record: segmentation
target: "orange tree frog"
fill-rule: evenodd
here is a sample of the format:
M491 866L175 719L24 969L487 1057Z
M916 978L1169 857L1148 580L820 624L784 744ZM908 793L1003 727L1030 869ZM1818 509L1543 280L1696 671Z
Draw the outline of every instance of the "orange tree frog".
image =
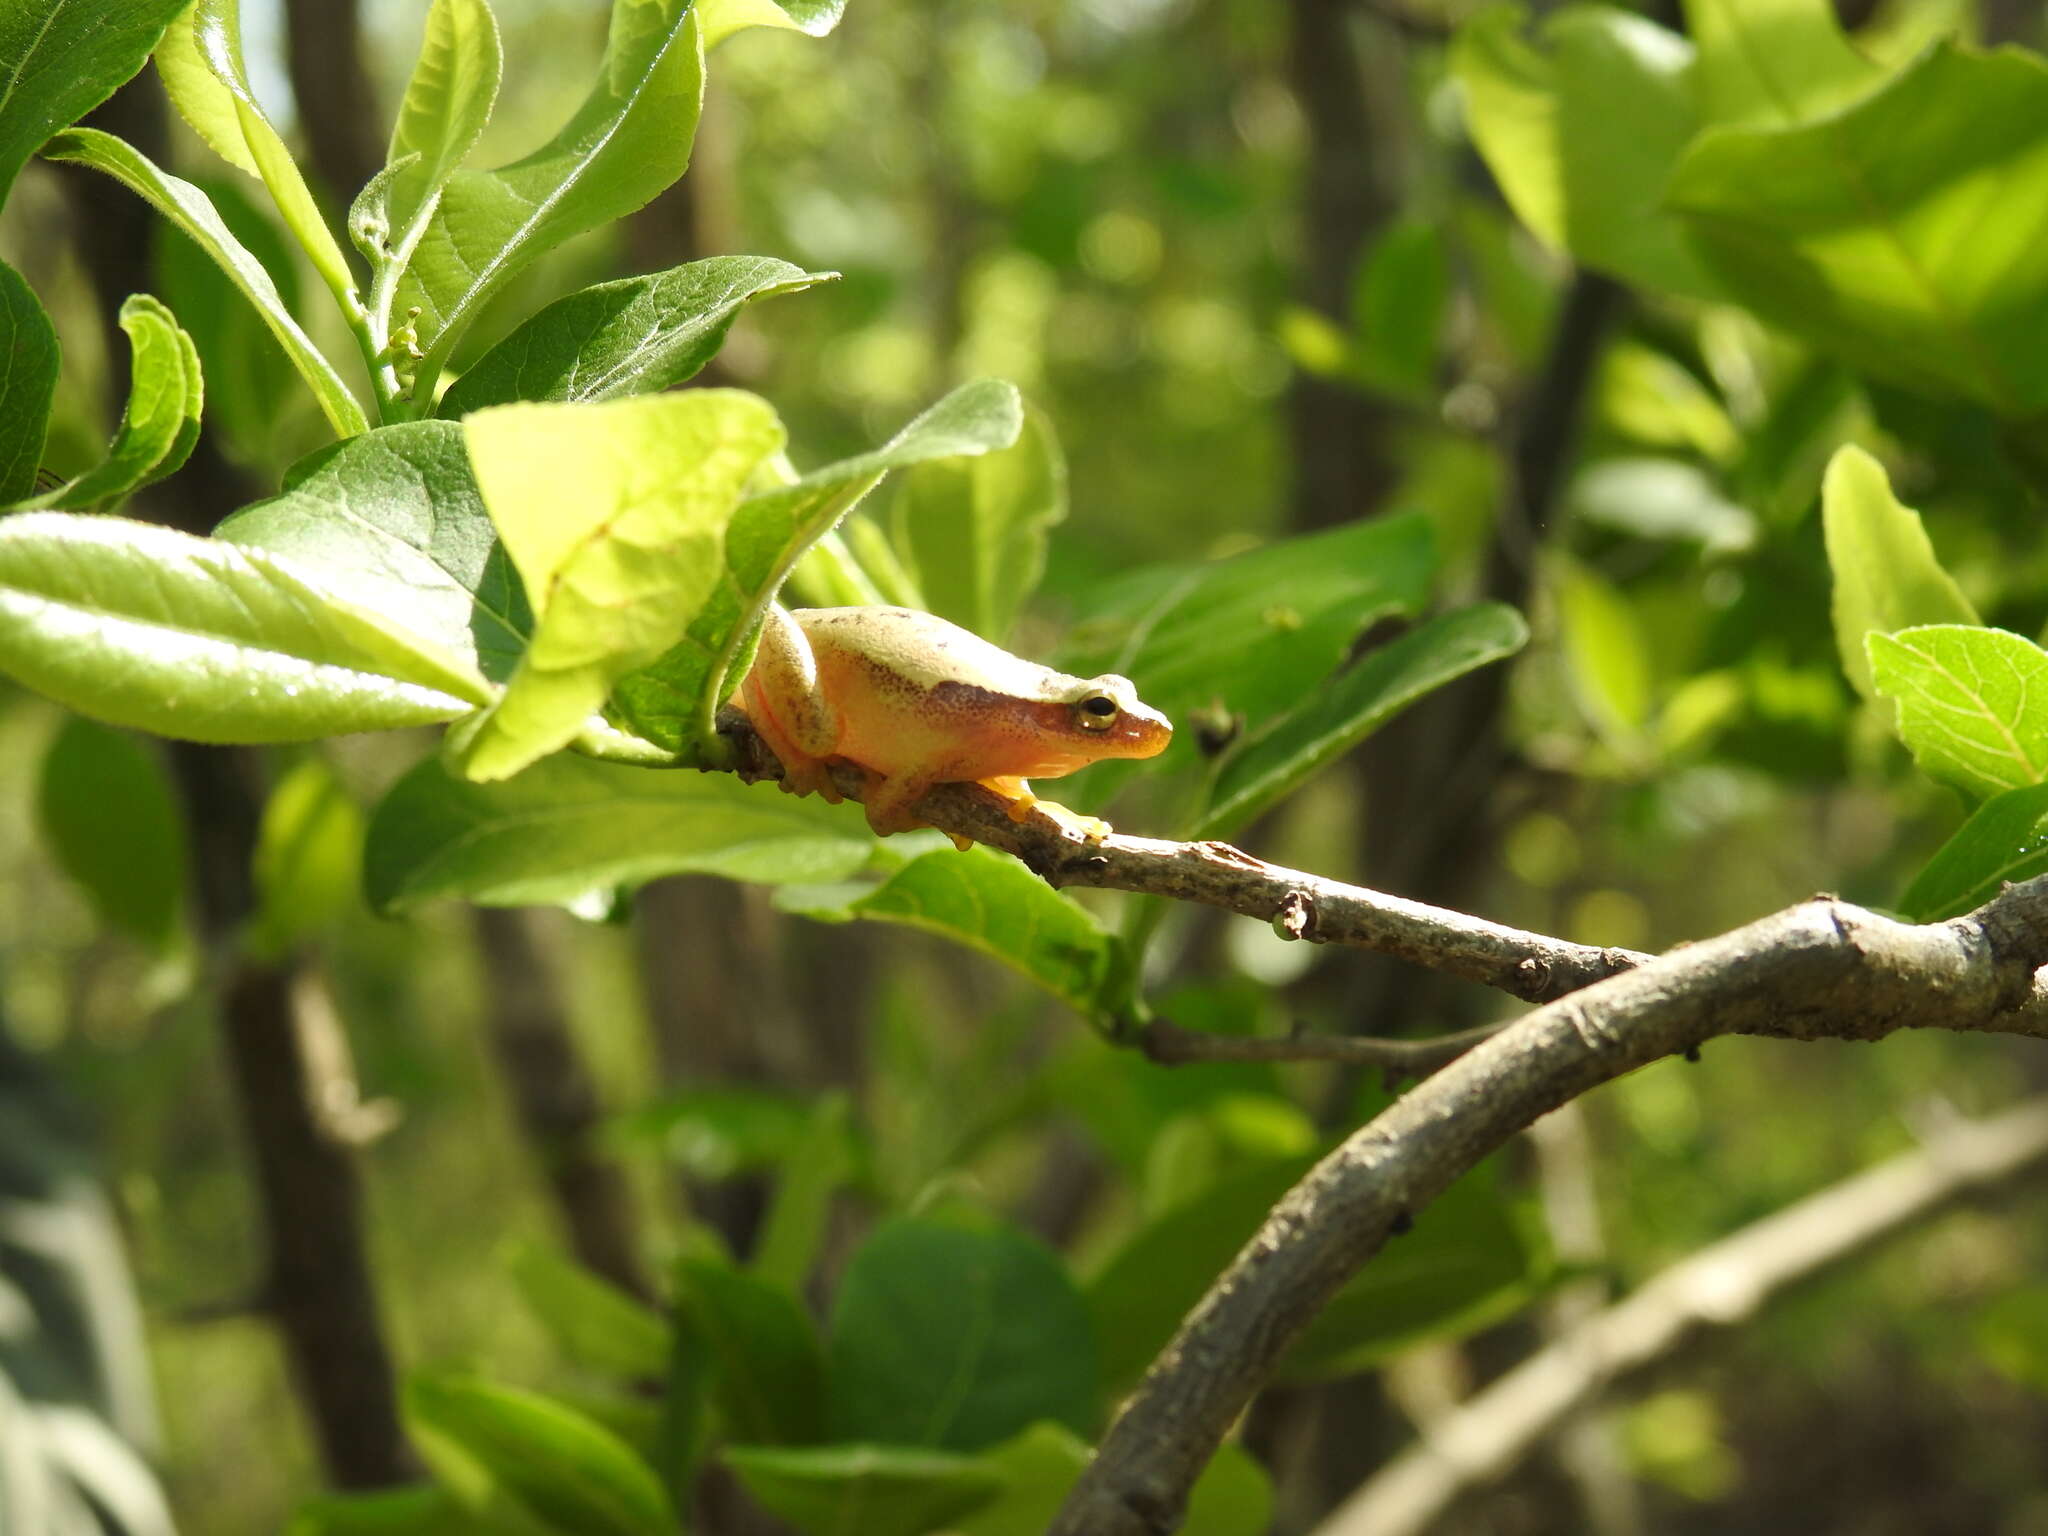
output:
M789 610L770 606L754 664L741 685L737 702L784 767L786 789L839 800L825 761L842 758L869 772L864 808L871 827L882 836L919 826L909 809L936 783L975 781L1009 801L1009 815L1020 822L1037 803L1026 780L1063 775L1104 758L1149 758L1164 750L1173 734L1169 721L1137 699L1132 683L1117 675L1079 679L1021 659L932 614L888 605ZM1081 828L1096 838L1108 828L1086 817Z

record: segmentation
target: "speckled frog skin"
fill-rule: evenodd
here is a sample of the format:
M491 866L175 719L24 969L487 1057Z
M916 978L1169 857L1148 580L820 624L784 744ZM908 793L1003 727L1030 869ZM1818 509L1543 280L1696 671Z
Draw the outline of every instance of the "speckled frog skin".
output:
M825 766L828 759L845 759L872 775L864 803L870 826L883 835L920 825L908 811L935 783L977 781L1009 801L1011 817L1020 820L1037 804L1027 780L1060 776L1105 758L1150 758L1165 749L1173 731L1167 719L1138 700L1131 682L1117 675L1080 679L1025 661L934 615L895 606L769 610L755 663L742 684L738 702L785 768L785 788L840 799Z

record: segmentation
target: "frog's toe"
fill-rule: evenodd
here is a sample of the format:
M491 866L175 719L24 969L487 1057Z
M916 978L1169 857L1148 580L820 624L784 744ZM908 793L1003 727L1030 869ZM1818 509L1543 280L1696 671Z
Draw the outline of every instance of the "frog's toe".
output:
M819 760L801 760L786 763L782 786L786 792L801 795L817 793L829 803L838 804L843 798L827 766Z
M1037 808L1059 824L1064 831L1078 836L1087 843L1099 844L1115 830L1110 824L1099 818L1072 810L1055 802L1036 801Z

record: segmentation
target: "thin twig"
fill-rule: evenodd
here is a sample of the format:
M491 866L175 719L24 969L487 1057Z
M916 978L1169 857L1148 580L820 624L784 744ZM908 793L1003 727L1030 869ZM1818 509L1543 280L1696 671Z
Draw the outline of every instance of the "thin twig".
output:
M1645 962L1651 957L1631 950L1580 945L1272 864L1222 842L1180 843L1115 834L1091 842L1043 811L1013 822L1003 799L973 784L936 786L914 809L929 824L1012 854L1053 885L1114 889L1203 903L1274 924L1281 936L1371 950L1484 984L1529 1002L1548 1002ZM781 765L736 711L722 715L719 729L733 744L738 772L747 779L782 778ZM845 764L834 769L834 783L847 798L860 799L865 783L861 770Z
M1725 1034L1869 1040L1908 1026L2048 1034L2048 1014L2034 978L2048 958L2048 876L2012 886L1968 917L1928 926L1909 926L1830 898L1818 898L1720 937L1685 947L1536 1010L1418 1086L1329 1154L1282 1200L1186 1320L1125 1407L1051 1528L1051 1536L1163 1536L1177 1528L1192 1483L1294 1338L1352 1275L1456 1178L1546 1112L1627 1071Z
M1997 1117L1944 1130L1924 1146L1836 1184L1694 1253L1649 1281L1632 1295L1575 1326L1434 1424L1425 1439L1387 1464L1318 1527L1314 1536L1422 1536L1463 1490L1497 1480L1577 1410L1594 1401L1611 1382L1668 1356L1699 1329L1743 1324L1783 1289L1884 1239L1951 1203L2006 1183L2048 1160L2048 1098L2036 1098Z

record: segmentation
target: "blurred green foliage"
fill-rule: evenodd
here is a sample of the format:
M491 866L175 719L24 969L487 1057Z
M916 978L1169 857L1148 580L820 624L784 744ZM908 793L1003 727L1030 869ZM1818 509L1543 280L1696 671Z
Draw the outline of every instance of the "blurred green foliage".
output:
M183 842L154 748L10 690L0 702L0 993L13 1032L97 1110L153 1339L171 1500L187 1530L363 1530L669 1530L707 1467L803 1531L891 1532L1040 1530L1106 1414L1277 1193L1381 1097L1318 1067L1155 1066L1110 1045L1141 1008L1221 1035L1354 1028L1350 958L1193 913L1074 902L998 855L870 839L854 814L729 781L555 754L499 785L462 774L548 752L601 700L661 750L694 750L774 588L913 601L1078 671L1125 670L1182 728L1168 759L1089 775L1135 831L1243 836L1270 856L1368 883L1393 853L1346 754L1426 692L1515 656L1502 707L1512 756L1464 887L1475 911L1584 942L1656 948L1727 927L1822 887L1932 920L2045 867L2040 649L2048 576L2041 540L2043 61L1967 46L1979 22L1946 0L1894 0L1849 35L1818 0L1701 0L1674 26L1610 6L1354 8L1345 65L1378 114L1353 192L1373 203L1339 304L1299 279L1317 260L1317 107L1291 8L1242 0L865 0L819 3L625 6L616 30L565 0L441 1L431 25L468 74L414 76L425 5L366 6L366 61L400 160L352 212L377 344L344 371L351 321L316 304L343 256L284 149L300 128L278 55L280 7L204 4L165 70L183 116L272 190L284 228L183 128L162 169L85 128L56 150L113 171L165 212L154 306L131 300L132 369L99 336L120 295L95 295L59 239L55 173L29 164L0 220L0 306L20 340L0 390L0 498L109 507L182 463L195 414L266 492L213 542L17 518L0 535L0 581L134 622L120 699L47 634L3 652L12 674L124 724L245 734L300 709L285 737L446 718L493 699L495 737L432 755L410 736L348 737L279 768L263 820L254 947L292 960L348 1028L367 1104L396 1127L366 1150L377 1273L431 1487L324 1499L266 1328L240 1311L260 1245L180 894ZM2027 1529L2043 1502L2028 1444L2048 1421L2038 1230L2020 1210L1968 1214L1804 1291L1629 1412L1617 1440L1661 1528ZM1587 1264L1618 1287L1903 1145L1921 1114L1993 1109L2042 1075L2034 1044L1905 1035L1867 1052L1733 1040L1641 1072L1588 1101L1604 1257L1555 1262L1526 1156L1502 1158L1434 1204L1297 1344L1286 1379L1312 1384L1487 1327L1486 1358L1527 1345L1534 1302ZM503 1003L448 895L618 917L633 886L671 874L717 877L677 888L691 930L564 921L549 931L571 1033L612 1112L597 1147L627 1169L659 1309L572 1264L480 1040ZM1511 430L1540 400L1574 262L1621 282L1537 550L1495 530L1521 475ZM1336 389L1388 465L1380 504L1300 527L1301 393ZM1332 1495L1231 1444L1197 1488L1188 1531L1249 1536ZM231 561L210 641L275 658L264 686L181 696L168 640ZM718 452L758 429L703 506L634 476L701 413ZM94 102L33 70L0 121L4 171ZM441 413L718 383L763 395L675 395L596 413L421 421L445 365ZM559 507L597 494L647 513L626 560L604 517L570 548ZM134 67L172 7L123 4L103 41ZM370 698L294 691L300 666L380 679ZM508 216L573 162L591 172L540 221ZM297 626L299 561L348 602ZM564 619L550 580L582 562L594 600ZM751 19L712 53L700 117L692 37ZM1887 1470L1815 1486L1813 1465L1877 1454ZM1369 1028L1428 1033L1448 1022L1436 1005ZM716 1057L723 1019L757 1040Z

